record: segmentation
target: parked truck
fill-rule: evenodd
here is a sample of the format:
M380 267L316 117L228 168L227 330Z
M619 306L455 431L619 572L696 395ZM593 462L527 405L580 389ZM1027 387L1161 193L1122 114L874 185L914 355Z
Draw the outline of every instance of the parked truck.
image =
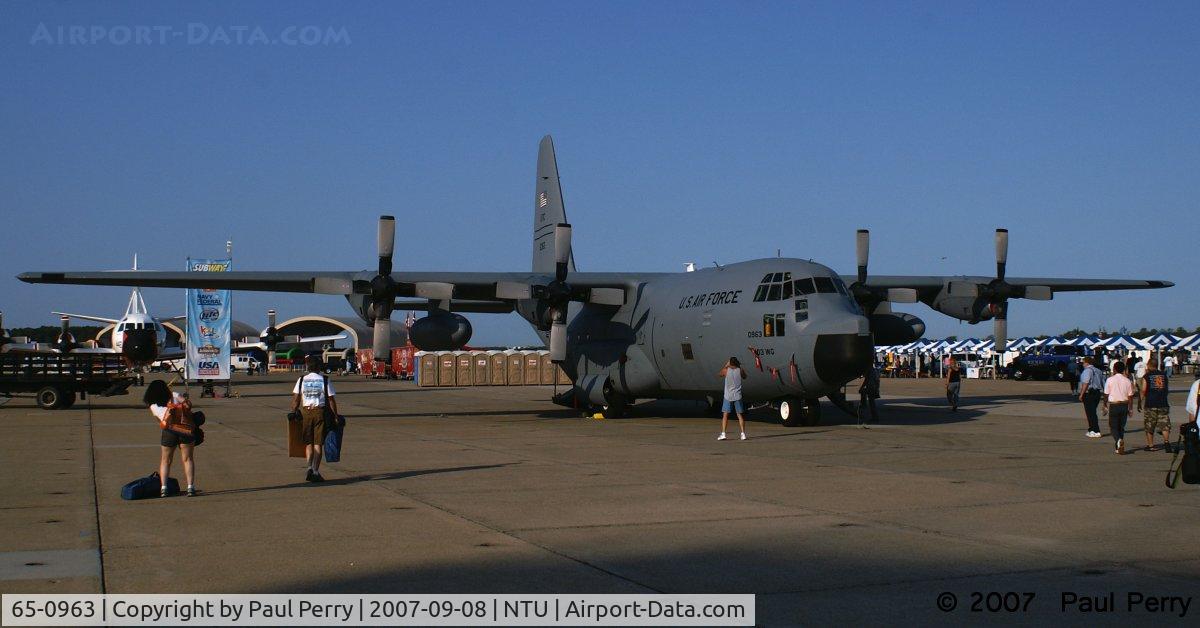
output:
M1064 381L1077 376L1080 371L1079 362L1088 352L1082 347L1070 345L1053 345L1046 347L1040 347L1022 354L1015 358L1009 368L1012 379L1021 380L1031 379L1043 380L1053 379Z
M135 381L135 375L127 366L122 356L114 354L27 352L0 353L0 394L7 396L20 393L34 393L38 406L47 410L69 408L80 398L86 399L87 394L106 396L127 394L127 390Z

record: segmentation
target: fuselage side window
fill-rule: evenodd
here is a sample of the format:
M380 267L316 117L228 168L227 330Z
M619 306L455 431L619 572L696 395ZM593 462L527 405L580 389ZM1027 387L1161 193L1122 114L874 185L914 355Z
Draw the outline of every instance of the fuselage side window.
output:
M807 321L808 317L808 303L807 299L797 299L795 302L795 321L798 323Z
M781 337L785 335L785 331L786 315L781 313L767 314L763 316L763 337Z

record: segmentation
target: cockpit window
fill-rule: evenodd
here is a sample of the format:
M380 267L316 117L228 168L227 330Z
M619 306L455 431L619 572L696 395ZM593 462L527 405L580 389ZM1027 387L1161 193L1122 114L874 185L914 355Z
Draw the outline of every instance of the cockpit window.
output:
M754 299L755 302L785 300L791 298L792 292L792 281L790 272L778 272L765 275L762 282L757 288Z
M794 295L805 295L815 293L816 289L811 278L804 278L802 279L797 279L794 283Z
M831 278L827 277L814 277L813 279L818 293L836 293L837 291Z
M844 296L850 296L847 288L845 284L840 277L834 276L833 281L838 292Z

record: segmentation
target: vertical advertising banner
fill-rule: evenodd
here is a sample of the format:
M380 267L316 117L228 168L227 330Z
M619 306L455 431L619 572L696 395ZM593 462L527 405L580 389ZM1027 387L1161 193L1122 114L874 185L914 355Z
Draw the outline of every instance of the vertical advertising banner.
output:
M185 378L189 380L230 380L231 322L232 318L231 291L211 289L186 289L187 342ZM194 272L223 272L231 269L231 260L196 260L188 258L188 270Z

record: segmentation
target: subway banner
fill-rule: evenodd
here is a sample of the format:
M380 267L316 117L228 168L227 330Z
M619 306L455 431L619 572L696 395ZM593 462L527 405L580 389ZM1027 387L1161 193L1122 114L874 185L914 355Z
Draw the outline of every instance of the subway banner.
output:
M186 380L230 380L231 321L232 317L231 291L212 289L187 289L186 324L187 339L185 375ZM195 260L189 258L187 268L193 272L222 272L231 270L231 260Z

